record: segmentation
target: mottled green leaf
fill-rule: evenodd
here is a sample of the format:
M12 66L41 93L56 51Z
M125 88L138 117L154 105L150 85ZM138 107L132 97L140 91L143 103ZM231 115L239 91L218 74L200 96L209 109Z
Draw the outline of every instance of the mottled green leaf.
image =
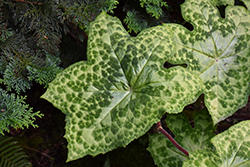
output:
M88 41L87 62L82 61L72 65L59 74L55 80L50 84L48 89L42 97L49 101L66 114L66 132L65 137L68 142L68 161L74 160L82 157L88 154L94 156L101 153L105 153L120 146L125 146L133 140L144 134L153 124L159 120L164 112L177 113L181 112L184 106L195 100L194 95L201 91L202 83L198 76L186 69L178 66L173 68L167 69L163 67L164 62L174 51L175 47L172 43L171 38L172 32L162 26L154 27L141 32L137 37L130 37L118 19L107 15L106 13L102 13L90 24Z
M244 3L246 6L249 12L250 10L250 0L241 0L243 3L244 1Z
M225 18L221 17L218 9L207 0L186 0L184 4L181 5L182 13L185 20L192 23L194 30L190 31L180 25L174 24L165 24L165 27L171 28L174 32L174 39L177 47L175 55L169 61L176 64L184 63L188 64L187 68L197 74L202 80L205 86L205 103L212 117L214 124L226 118L231 115L240 108L246 105L250 90L250 67L250 14L244 7L238 6L230 6L226 7Z
M183 163L183 167L237 167L249 167L250 165L250 121L248 120L249 121L244 121L237 124L231 127L226 131L212 138L212 142L216 148L216 152L210 149L198 150L193 153L191 153L190 157Z
M211 2L216 6L223 6L230 5L234 5L234 0L210 0L210 2Z
M175 136L175 140L185 149L190 153L194 152L195 150L202 149L206 147L213 148L211 141L210 143L211 138L215 135L212 130L214 130L212 121L210 116L207 110L203 110L195 114L194 119L195 126L193 129L184 113L181 113L177 115L172 114L167 116L166 122L169 128ZM158 167L177 167L182 166L183 161L188 157L176 148L163 134L149 134L149 140L150 144L149 145L148 150L151 154L155 162Z

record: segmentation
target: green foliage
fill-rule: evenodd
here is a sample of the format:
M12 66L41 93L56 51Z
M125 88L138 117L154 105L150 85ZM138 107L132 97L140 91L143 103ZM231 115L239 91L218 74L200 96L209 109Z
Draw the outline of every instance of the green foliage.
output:
M60 1L59 8L63 10L63 13L60 18L62 22L69 22L69 21L73 23L81 29L88 33L89 23L95 19L97 15L98 15L103 11L107 12L114 13L113 9L115 9L119 2L115 0L99 0L95 1L89 0L82 0L77 2L73 1ZM126 11L127 15L123 22L128 26L129 32L133 32L138 33L144 29L152 26L152 19L151 17L158 19L166 16L162 9L164 7L168 7L167 3L160 0L136 0L138 1L130 0L126 0L124 4L128 4L123 7L123 10ZM140 4L140 9L136 8L137 4ZM160 24L162 20L158 20L156 24ZM145 7L146 13L142 12ZM148 19L149 16L151 19Z
M215 129L212 122L207 110L203 109L202 111L195 113L194 118L194 128L192 128L187 118L183 112L177 115L173 115L171 114L167 115L166 123L175 136L175 140L182 146L190 153L194 152L194 151L202 149L207 148L213 149L213 145L210 141L213 136L216 136L213 132ZM149 134L149 145L148 150L151 154L154 160L158 167L163 167L182 166L183 162L187 159L187 156L180 151L175 147L173 145L166 137L161 134Z
M161 7L168 7L167 3L162 1L163 0L140 0L141 4L140 2L141 7L145 7L147 12L148 13L152 15L152 17L155 17L157 19L161 16L163 12Z
M249 10L239 6L234 6L234 0L187 0L181 5L182 15L185 20L193 25L194 30L190 31L178 24L165 24L161 26L151 27L166 21L167 15L165 7L169 6L161 0L125 0L123 9L127 15L124 20L129 32L124 28L118 19L107 15L105 12L113 13L118 4L117 0L85 0L75 1L59 0L31 1L12 1L0 0L0 83L6 86L7 91L24 92L31 87L33 81L46 86L53 80L47 91L42 97L51 102L66 115L66 132L65 137L68 141L69 152L67 161L75 160L89 154L94 156L101 153L105 153L120 146L124 147L133 140L145 134L154 123L158 121L165 112L176 114L181 112L185 106L195 101L202 92L205 96L205 104L209 113L212 117L212 121L205 110L200 112L194 117L195 127L191 128L184 114L174 115L168 115L166 122L176 136L176 140L186 148L192 155L188 159L160 135L151 135L149 149L156 162L159 166L181 166L184 160L184 165L209 166L228 166L228 164L249 165L249 130L245 126L249 126L249 121L244 122L213 138L213 125L226 118L245 105L250 92L249 86L250 80L250 27L249 0L242 0ZM36 127L33 123L36 117L43 116L38 112L34 112L24 103L25 97L14 95L0 89L0 133L9 132L9 127L20 128L31 126ZM60 67L60 46L63 33L71 33L72 29L78 31L77 37L82 41L88 33L88 61L82 61L72 65L63 71ZM221 17L217 6L226 5L225 18ZM177 65L166 70L162 65L166 62ZM133 31L140 34L133 38L127 33ZM187 67L183 68L184 63Z
M115 0L107 0L106 3L107 4L103 7L103 11L107 12L114 13L113 9L117 8L116 7L117 4L118 6L119 2Z
M233 6L235 2L233 1L235 0L210 0L211 3L213 3L213 5L218 6L227 6L228 5Z
M28 76L28 80L34 80L38 83L42 85L45 85L46 88L50 82L55 78L56 74L62 71L63 70L56 65L59 64L60 60L58 57L55 57L50 55L46 55L46 57L44 61L39 63L39 66L29 65L27 66Z
M37 37L38 46L31 45L30 42L29 35L25 35L16 31L15 29L20 28L20 32L24 31L28 33L28 31L32 31L36 28L32 26L36 22L33 20L33 23L29 22L27 18L32 19L33 15L26 16L21 19L17 19L21 14L23 12L28 12L29 8L27 7L36 7L31 5L25 4L27 6L23 6L23 4L17 4L10 1L0 1L0 35L1 33L0 42L0 83L5 84L8 91L14 89L17 93L24 92L31 87L32 83L31 80L35 79L38 81L47 79L54 79L47 76L36 77L40 75L38 71L28 74L28 66L46 71L51 70L45 68L48 67L55 66L54 62L48 62L44 63L44 55L47 51L45 52L38 49L41 45L39 45L39 40ZM33 113L32 108L29 108L25 103L25 98L21 96L16 96L5 91L0 88L0 133L4 135L4 131L9 132L9 127L18 128L22 128L30 126L37 127L33 122L34 122L36 116L40 117L43 115L39 112ZM11 12L15 13L15 15L11 15ZM13 25L12 20L16 23ZM38 26L37 30L39 30L40 27ZM57 67L53 72L59 68ZM27 25L27 27L23 27ZM22 10L21 12L20 7Z
M65 113L67 118L65 138L68 140L68 147L69 151L67 161L75 160L89 154L94 156L100 153L105 153L119 146L125 146L133 140L141 136L149 130L153 123L157 122L165 111L172 113L178 113L182 111L185 105L192 103L195 99L195 95L201 90L202 85L198 77L184 68L179 66L169 69L165 69L163 65L167 57L172 55L175 48L170 40L171 38L168 36L171 32L161 26L156 27L143 31L136 37L131 37L125 30L119 20L110 16L103 12L95 21L91 23L88 41L87 63L83 61L72 65L59 74L56 78L50 85L46 92L42 97L48 100Z
M243 3L244 1L244 3L246 6L249 12L250 10L250 0L241 0Z
M129 34L130 33L133 31L136 33L138 33L147 27L148 27L148 24L146 20L145 22L145 19L138 18L138 11L132 10L133 11L128 11L127 14L126 18L124 19L124 23L127 24Z
M0 72L3 77L0 82L6 85L8 90L14 89L17 93L21 92L25 92L25 90L31 88L33 80L41 84L47 84L52 81L57 73L61 71L59 67L60 60L58 56L60 52L59 45L61 41L62 33L67 33L69 30L68 25L72 22L77 24L81 27L87 28L90 21L94 20L95 16L99 14L103 10L112 11L118 3L116 0L100 1L84 1L77 3L70 1L60 1L60 2L53 0L47 0L40 3L36 2L23 2L1 1L0 6L1 33L0 42L0 66L1 64Z
M57 73L61 71L59 67L60 60L58 56L60 52L59 47L63 32L68 33L69 29L68 25L73 22L83 29L87 29L89 22L94 20L95 18L102 10L107 11L112 11L119 2L114 0L101 1L88 1L88 0L76 2L70 1L63 1L47 0L40 3L36 2L31 2L25 1L21 2L9 1L1 1L0 6L1 33L0 42L0 55L1 53L0 62L1 67L0 72L3 77L0 82L6 85L8 90L14 89L17 93L21 92L25 92L25 90L31 88L33 80L41 84L47 84L52 81Z
M29 47L37 52L42 52L42 54L47 53L55 55L59 54L59 45L61 41L60 39L62 35L60 23L57 16L62 14L61 10L56 7L56 1L52 0L46 0L41 3L36 4L28 3L23 3L7 2L8 6L4 5L4 9L8 9L15 14L12 15L12 19L16 26L12 26L13 29L17 29L22 32L19 33L25 36L23 37L29 41L25 41L25 43L29 43L28 47ZM38 56L37 54L32 56Z
M162 2L162 0L137 0L135 1L131 0L127 0L123 8L124 11L127 11L127 15L123 21L126 25L128 29L128 32L131 33L132 31L137 34L138 33L143 30L150 27L161 24L162 22L166 22L166 21L168 17L167 13L162 10L163 6L167 8L169 6L165 3L167 2ZM143 11L145 7L146 11Z
M191 128L186 118L182 115L168 117L167 123L172 131L178 135L177 140L190 152L197 150L214 148L209 140L213 137L213 125L233 114L236 110L245 105L250 92L249 85L250 80L249 65L250 42L249 25L250 17L249 13L245 8L237 6L227 6L225 19L221 18L218 10L215 5L230 3L222 1L201 1L187 0L181 7L183 16L185 20L192 23L194 30L190 31L178 24L165 24L144 30L136 37L129 36L118 19L112 17L103 12L90 24L88 41L87 62L79 62L72 65L59 74L42 97L51 102L66 115L66 132L65 137L68 141L69 152L67 161L75 160L89 154L94 156L101 153L105 153L120 146L125 146L130 142L142 135L166 112L175 114L181 112L184 106L193 102L201 93L205 93L205 102L212 119L202 111L195 119L195 129ZM167 140L163 141L162 137L155 137L151 142L150 149L158 164L165 165L173 164L180 166L185 159ZM187 64L187 69L180 66L164 69L163 65L166 60L171 63L178 64ZM177 156L168 164L169 159L164 159L163 155L173 156L173 151ZM169 147L165 151L161 145Z
M249 121L244 121L237 124L231 127L227 130L220 134L212 138L211 141L215 147L216 149L217 150L212 150L207 148L202 150L196 150L195 152L191 153L190 157L183 163L183 167L201 167L199 166L210 167L212 166L217 167L222 167L220 166L226 167L233 166L242 167L246 167L250 165L250 121L248 120Z
M71 22L78 26L79 28L88 32L89 23L95 19L97 15L98 15L103 11L109 12L113 13L113 9L115 9L117 4L118 4L118 1L114 0L99 0L95 1L91 0L86 0L74 1L62 0L64 1L60 1L60 3L59 8L63 9L63 13L60 17L62 21L66 20Z
M7 35L1 36L0 51L0 66L1 64L0 72L2 76L0 82L6 85L8 91L14 89L17 93L24 92L28 89L30 89L32 84L32 79L43 84L47 84L52 81L57 73L61 71L58 65L61 61L56 60L59 53L59 45L61 36L61 32L57 16L59 13L54 7L52 1L47 1L40 5L36 4L36 5L28 3L17 3L9 1L7 2L1 0L1 26L2 28L0 33ZM41 75L46 73L51 75Z
M32 166L28 161L26 158L27 158L27 156L22 150L22 148L17 145L15 141L10 141L13 139L10 137L8 137L0 135L0 166L3 167L25 167Z
M69 31L68 25L70 21L67 22L59 17L64 15L66 7L58 1L52 0L48 0L41 2L24 1L18 2L1 0L0 3L0 83L5 86L7 91L14 91L18 93L24 92L32 86L33 81L46 86L50 83L61 70L59 66L60 62L59 56L60 52L59 47L63 32L66 33ZM36 116L43 116L38 112L32 114L32 108L28 109L28 105L25 105L24 98L18 96L15 98L14 94L9 95L1 89L1 108L6 112L1 112L0 120L1 120L0 132L7 131L9 127L20 128L27 127L30 125L36 127L33 123ZM112 10L116 1L107 1L109 6Z
M199 1L187 0L181 6L183 16L186 21L191 22L194 27L194 31L189 31L183 26L176 24L164 24L164 26L171 28L174 32L174 40L176 44L176 54L168 60L170 63L177 64L187 64L187 69L191 70L201 78L204 84L205 104L215 124L224 119L232 115L233 113L247 104L248 98L250 91L249 87L250 75L249 67L250 65L250 25L250 14L244 7L238 6L230 6L226 7L225 18L222 18L217 8L209 1Z
M4 135L4 131L5 131L9 132L9 128L10 126L16 129L19 128L24 129L25 126L26 128L30 125L34 127L38 126L33 123L36 117L41 117L44 115L39 112L33 112L31 108L24 102L25 98L25 97L20 96L16 96L13 94L9 95L5 90L0 89L0 100L1 98L0 105L0 133Z
M57 73L61 72L61 68L56 65L59 64L60 60L56 57L52 56L48 54L44 56L30 57L23 55L25 57L21 57L18 55L10 55L5 52L5 54L1 57L0 58L0 63L2 66L1 70L2 69L1 73L3 77L0 81L0 82L5 84L8 91L10 91L13 89L18 93L27 91L26 90L26 89L30 89L32 84L33 80L40 84L45 84L43 85L47 86L47 84L53 80Z

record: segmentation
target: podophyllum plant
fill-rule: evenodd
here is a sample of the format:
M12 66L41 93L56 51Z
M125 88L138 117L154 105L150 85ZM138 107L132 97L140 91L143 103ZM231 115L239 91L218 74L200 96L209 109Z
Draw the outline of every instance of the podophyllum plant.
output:
M178 24L166 24L144 30L137 37L131 37L126 31L118 19L110 16L103 12L90 24L88 42L87 61L82 61L72 65L59 74L42 97L51 102L66 115L66 132L65 137L68 142L68 162L89 155L95 155L107 152L121 146L125 146L135 139L146 133L153 124L158 122L164 113L169 113L166 120L168 126L176 136L176 140L188 153L189 157L172 145L169 140L161 134L154 134L149 136L150 143L148 149L158 166L247 166L250 162L250 121L243 121L218 135L212 134L217 123L231 115L246 104L250 91L250 12L241 6L233 6L232 1L187 0L181 6L183 18L194 26L194 30L190 31ZM194 102L202 94L204 94L206 109L199 112L194 116L195 128L191 127L188 120L182 112L184 107ZM225 13L225 18L221 17L216 5L224 5L228 4ZM162 66L167 61L174 64L187 64L186 69L180 65L166 69ZM159 123L158 130L163 130Z

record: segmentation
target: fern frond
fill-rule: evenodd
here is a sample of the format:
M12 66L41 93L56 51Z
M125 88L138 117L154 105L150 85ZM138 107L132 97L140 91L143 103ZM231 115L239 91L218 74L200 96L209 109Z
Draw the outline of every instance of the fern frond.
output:
M18 142L12 141L11 142L12 138L10 137L8 137L0 135L0 166L3 167L28 167L32 166L31 163L28 162L27 157L23 151L22 153L22 148L19 146L15 144Z
M0 88L0 100L1 98L0 105L0 133L4 135L4 131L10 132L9 131L9 127L12 127L16 129L19 128L24 129L24 127L28 128L30 125L34 127L38 126L33 123L36 117L40 117L40 118L44 115L38 111L39 112L33 112L31 107L30 109L28 104L27 106L24 101L26 97L19 96L15 96L14 94L9 95L8 93Z

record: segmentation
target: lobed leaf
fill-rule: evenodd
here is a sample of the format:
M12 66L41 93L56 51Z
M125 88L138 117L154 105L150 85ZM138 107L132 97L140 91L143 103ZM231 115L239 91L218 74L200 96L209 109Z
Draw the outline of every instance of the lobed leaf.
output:
M59 74L51 84L42 98L46 99L52 103L64 113L66 114L66 131L65 138L67 139L69 152L67 161L71 161L82 157L88 154L94 156L101 153L105 153L120 146L125 146L133 140L144 134L153 124L159 120L165 111L172 113L178 113L182 111L183 107L195 100L195 95L202 90L202 83L198 76L186 69L178 66L170 69L166 69L162 66L167 58L173 54L175 47L172 42L172 32L162 26L154 27L141 32L137 37L130 37L118 19L110 16L103 12L90 25L88 41L87 62L82 61L72 65Z
M220 134L212 138L212 142L216 148L216 151L215 151L208 149L202 150L198 150L191 154L189 158L183 163L183 167L201 167L199 166L209 167L213 166L214 167L222 167L220 166L227 167L246 167L250 166L250 122L249 120L247 121L243 121L231 127L227 130Z
M176 136L175 139L180 145L190 153L200 149L207 148L214 148L210 140L214 136L213 131L214 130L211 118L208 113L205 109L195 114L194 118L195 126L193 129L184 113L181 113L177 115L173 115L171 114L167 116L166 122L169 128L173 133ZM160 134L149 134L149 146L147 149L151 154L155 162L158 167L165 167L182 166L184 160L186 160L187 156L176 148L164 135Z
M250 91L249 87L250 81L250 72L249 68L250 64L250 14L244 7L236 6L230 6L226 7L225 18L222 18L217 8L208 0L186 0L184 4L181 5L182 13L185 20L192 23L194 30L190 31L180 25L174 24L165 24L165 27L171 28L174 32L174 40L177 48L176 53L168 62L179 64L184 63L188 64L187 68L197 74L202 80L205 86L204 95L205 93L205 104L209 111L215 124L231 115L240 108L246 105Z
M245 5L246 6L248 11L250 11L250 0L241 0Z
M211 3L213 3L213 5L218 6L224 6L229 5L233 6L234 4L234 0L210 0Z

